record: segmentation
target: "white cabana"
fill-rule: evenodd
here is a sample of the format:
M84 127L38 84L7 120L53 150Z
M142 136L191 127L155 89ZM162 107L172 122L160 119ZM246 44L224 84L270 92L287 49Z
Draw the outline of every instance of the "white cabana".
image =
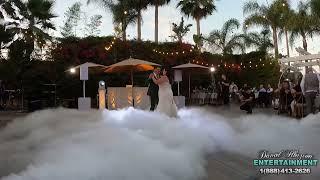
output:
M190 69L188 70L192 69L190 70L195 69L209 69L208 67L199 65L198 64L194 64L189 62L189 63L184 64L173 67L173 69ZM191 96L191 74L189 71L189 99Z
M296 51L300 54L298 55L300 56L283 58L279 60L280 66L282 73L280 77L279 82L280 84L281 79L284 75L286 73L291 72L289 71L296 73L304 73L303 69L305 69L305 67L313 67L318 66L320 70L320 54L312 54L304 50L303 48L299 47L300 48L296 48ZM314 70L317 68L313 68Z
M298 69L301 71L303 67L316 66L320 67L320 54L312 54L308 52L301 48L296 48L296 50L300 55L295 57L291 57L283 58L279 60L280 66L282 70L289 69L295 71Z
M90 62L86 62L86 63L81 64L77 66L71 68L68 70L72 73L75 73L76 71L76 69L80 69L79 75L80 80L84 81L83 82L83 97L79 97L78 100L78 109L81 110L89 110L91 107L91 99L88 97L86 97L85 90L86 88L85 81L89 79L89 72L88 74L89 69L96 68L100 68L107 67L103 65Z

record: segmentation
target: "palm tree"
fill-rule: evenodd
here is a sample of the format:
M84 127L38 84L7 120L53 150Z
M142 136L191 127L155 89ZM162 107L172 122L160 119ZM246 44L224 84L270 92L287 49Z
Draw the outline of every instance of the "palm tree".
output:
M114 23L115 21L117 25L118 24L122 23L122 30L126 29L128 24L135 22L137 23L137 37L138 41L141 41L141 34L142 14L142 10L147 9L148 3L149 5L149 0L120 0L113 2L115 1L109 0L86 0L89 5L91 2L96 3L100 5L105 8L110 9L114 17ZM119 19L124 20L126 20L125 23L121 22L119 22ZM136 21L132 20L132 16L136 17Z
M27 58L31 58L31 55L35 48L35 46L42 48L46 41L52 39L51 36L46 32L49 30L56 29L51 21L53 17L57 17L52 13L53 5L54 1L50 0L30 0L26 1L20 0L13 0L12 2L18 9L17 11L11 12L9 7L9 9L5 9L8 14L10 18L14 19L16 21L13 23L9 23L10 26L15 26L11 30L18 34L22 35L27 47L26 50Z
M136 11L137 15L137 40L140 41L141 41L141 33L142 17L142 10L143 10L147 9L148 3L149 5L149 0L128 0L130 4L132 7L132 9Z
M320 1L318 0L311 0L310 3L313 14L319 17L320 17Z
M240 25L239 21L236 19L230 19L224 24L221 30L214 30L210 33L208 37L204 38L205 41L215 49L219 49L224 55L227 54L232 54L234 50L240 50L241 52L245 52L245 47L247 39L247 36L243 34L240 34L233 32L239 29Z
M175 34L169 37L175 38L174 39L176 40L180 43L182 43L183 37L190 31L190 27L193 25L191 24L184 25L184 21L183 17L182 17L179 25L174 23L172 23L173 27L172 30Z
M4 48L5 44L6 44L13 40L13 36L14 36L10 30L6 30L6 25L4 24L0 24L0 57L1 55L1 50ZM0 19L4 19L3 13L0 10ZM0 6L1 8L1 3Z
M180 0L180 1L177 5L177 7L180 7L180 11L188 17L190 16L196 20L197 30L197 36L199 37L201 36L200 25L200 20L207 17L208 15L212 15L213 11L217 10L216 9L216 7L214 4L214 0Z
M280 15L279 17L280 19L280 27L279 37L280 39L283 34L285 37L286 46L287 52L287 56L290 57L289 39L288 33L290 24L289 20L292 16L293 15L293 11L288 1L289 0L276 0L274 3L276 8Z
M250 2L246 2L243 8L243 11L245 15L247 15L244 22L245 29L250 28L248 27L254 26L271 27L273 36L273 41L275 53L276 58L279 54L278 43L278 28L281 27L281 22L280 20L281 12L278 11L278 4L274 3L269 6L261 5L254 1L248 1Z
M289 20L290 32L291 30L290 41L290 42L292 46L294 42L298 36L301 36L302 40L303 47L307 52L308 47L307 40L307 36L313 37L314 34L317 33L314 28L314 23L313 25L314 19L315 18L308 13L309 8L308 4L301 2L300 2L298 6L298 11L292 13L291 17Z
M109 7L113 15L113 21L116 26L118 25L120 28L122 36L123 41L126 41L126 30L128 26L128 25L136 23L137 18L138 14L134 10L130 9L130 4L127 3L129 2L125 0L121 0L116 4L110 4Z
M153 0L149 3L154 6L155 6L155 42L158 43L158 16L159 16L158 14L159 6L162 6L167 4L171 1L169 0Z
M248 46L254 46L258 48L258 51L265 52L266 54L269 49L274 47L271 40L270 39L271 35L271 31L269 29L265 29L260 32L261 33L252 32L247 34L249 43L246 43L250 45Z

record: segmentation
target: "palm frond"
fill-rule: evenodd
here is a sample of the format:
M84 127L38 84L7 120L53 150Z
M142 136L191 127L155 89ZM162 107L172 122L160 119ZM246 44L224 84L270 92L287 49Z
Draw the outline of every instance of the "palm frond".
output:
M177 8L180 8L180 11L185 15L188 17L199 18L201 19L204 18L213 13L213 11L216 11L216 7L214 3L214 0L180 0L177 5Z
M249 14L262 12L264 8L264 6L260 6L256 1L248 1L247 3L246 1L243 7L243 14L245 15Z
M252 26L264 27L264 28L269 26L269 21L262 15L258 13L254 13L256 14L253 14L249 16L244 20L245 28L248 28Z
M295 31L293 33L292 31L289 37L289 43L291 47L293 47L295 40L300 36L299 32Z
M87 5L90 4L95 4L106 9L109 9L110 5L114 3L113 0L87 0Z
M222 28L221 33L222 33L222 37L223 41L225 41L228 35L232 33L240 27L240 24L238 20L233 18L231 19L230 19L227 21L225 23Z

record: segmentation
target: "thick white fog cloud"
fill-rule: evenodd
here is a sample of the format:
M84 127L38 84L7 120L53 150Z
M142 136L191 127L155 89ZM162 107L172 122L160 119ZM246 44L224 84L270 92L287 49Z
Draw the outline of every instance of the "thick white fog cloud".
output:
M193 180L205 177L206 154L222 150L240 154L256 158L258 150L266 149L272 151L279 151L283 149L298 149L306 153L313 153L318 159L320 152L320 144L318 140L320 133L320 115L312 115L301 121L275 116L259 115L231 117L217 114L203 109L189 109L179 110L179 119L172 119L159 114L131 109L112 111L98 111L82 112L67 109L47 110L33 113L22 119L16 120L0 132L0 176L4 180L98 180L102 179L123 180L129 179L134 180ZM318 168L313 173L319 173Z

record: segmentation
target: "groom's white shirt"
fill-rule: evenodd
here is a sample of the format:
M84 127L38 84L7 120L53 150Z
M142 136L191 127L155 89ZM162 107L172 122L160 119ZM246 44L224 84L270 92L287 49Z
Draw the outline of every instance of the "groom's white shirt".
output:
M156 79L158 79L158 77L156 73L153 73Z

